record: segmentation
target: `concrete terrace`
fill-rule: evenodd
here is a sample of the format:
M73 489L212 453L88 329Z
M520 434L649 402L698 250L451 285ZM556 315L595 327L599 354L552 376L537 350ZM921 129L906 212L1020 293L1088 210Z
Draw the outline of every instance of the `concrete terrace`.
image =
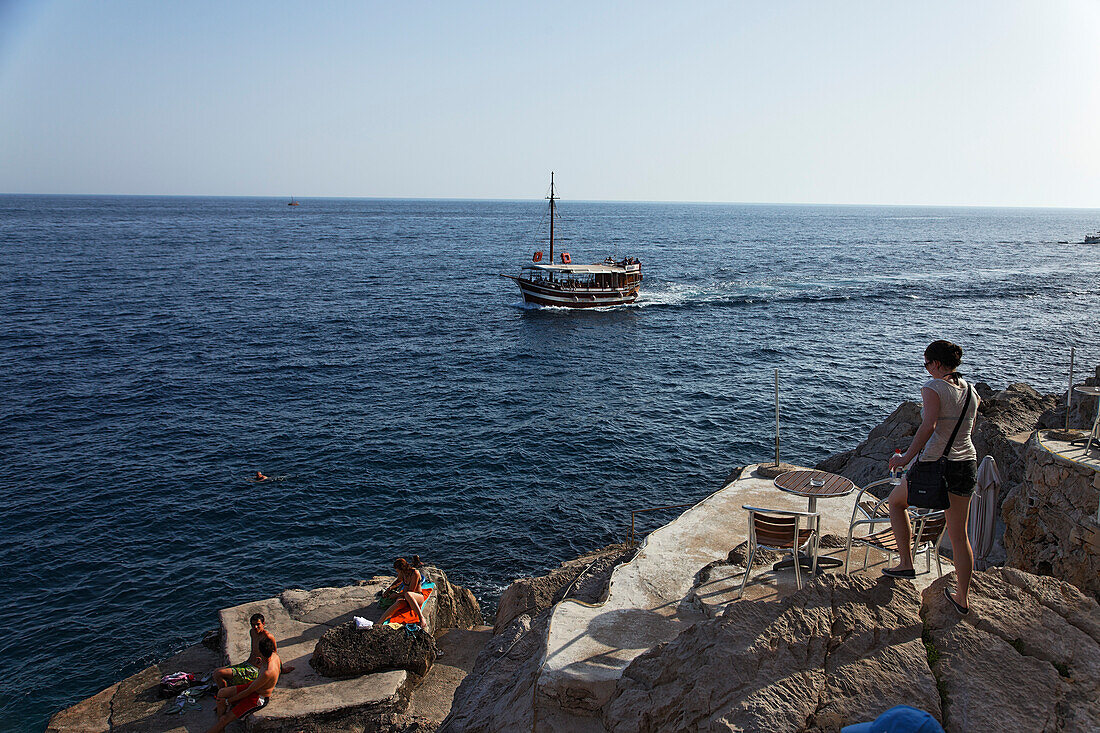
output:
M713 562L725 561L731 549L748 538L748 515L741 505L805 511L808 500L776 489L772 479L761 477L753 465L735 480L651 534L644 541L635 559L614 570L605 602L594 606L571 600L562 601L552 611L545 656L538 676L536 702L540 730L564 729L601 730L597 712L609 700L625 667L642 652L672 639L695 622L718 614L728 603L733 602L742 579L741 567L721 564L711 569L705 582L698 581L699 571ZM795 590L793 569L776 572L765 566L754 568L745 597L756 599L778 598ZM824 533L846 537L857 491L847 496L817 501ZM872 551L868 572L878 576L887 558ZM937 578L934 561L931 573L919 574L915 583L921 589ZM853 573L862 569L863 550L853 557ZM844 550L821 548L822 554L844 558ZM942 568L945 574L953 569L946 559ZM917 558L918 574L923 567L923 559Z
M1073 430L1067 433L1061 430L1040 430L1038 434L1038 443L1042 448L1055 455L1089 469L1100 472L1100 449L1094 441L1091 448L1087 448L1089 432L1084 430Z

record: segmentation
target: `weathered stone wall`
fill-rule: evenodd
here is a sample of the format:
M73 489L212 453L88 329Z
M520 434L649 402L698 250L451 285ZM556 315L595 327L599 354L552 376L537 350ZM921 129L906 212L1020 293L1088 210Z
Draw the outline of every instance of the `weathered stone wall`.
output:
M1002 480L999 502L1024 480L1025 459L1025 443L1021 440L1013 440L1014 436L1030 433L1037 428L1044 413L1055 406L1058 398L1053 395L1043 396L1027 384L1020 383L1011 385L1002 391L985 396L981 408L980 418L976 421L972 437L979 458L990 455L996 460Z
M1042 447L1037 434L1027 443L1025 479L1004 501L1002 511L1006 527L1004 538L1008 564L1038 575L1051 576L1067 581L1100 601L1100 529L1095 520L1100 493L1100 472L1057 456Z

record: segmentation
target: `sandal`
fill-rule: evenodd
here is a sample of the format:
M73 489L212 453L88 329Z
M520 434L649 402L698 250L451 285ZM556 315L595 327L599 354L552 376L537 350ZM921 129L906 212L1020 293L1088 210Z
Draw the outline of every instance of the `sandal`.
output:
M969 607L960 605L954 599L945 585L943 591L944 595L951 604L960 615L967 615L969 612Z
M887 577L903 579L915 579L915 569L893 569L889 568L883 570L882 574Z

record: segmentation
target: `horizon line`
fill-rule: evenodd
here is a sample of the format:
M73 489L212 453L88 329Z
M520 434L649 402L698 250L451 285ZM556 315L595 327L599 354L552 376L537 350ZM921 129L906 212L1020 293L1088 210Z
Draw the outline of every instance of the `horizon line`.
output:
M568 202L581 203L741 206L857 207L932 208L1007 209L1048 209L1100 211L1100 207L1069 205L974 204L916 203L863 203L732 201L589 199L563 199ZM0 197L30 196L49 197L151 198L238 199L283 199L288 197L282 195L264 194L160 194L134 193L76 193L0 192ZM486 198L427 196L359 196L339 195L295 197L290 197L298 201L309 200L435 201L470 202L532 202L544 200L541 198L512 198L490 197Z

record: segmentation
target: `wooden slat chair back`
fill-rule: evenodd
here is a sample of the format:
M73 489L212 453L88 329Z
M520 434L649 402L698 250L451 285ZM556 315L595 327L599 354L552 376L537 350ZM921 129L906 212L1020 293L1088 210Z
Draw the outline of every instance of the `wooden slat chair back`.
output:
M799 517L777 516L752 512L753 530L757 544L778 549L787 549L793 547L796 543L796 538L802 540L801 545L805 542L804 537L812 534L812 530L799 528Z
M746 568L738 598L742 597L750 575L754 557L759 547L774 550L790 550L793 558L797 588L801 589L801 574L798 553L801 548L808 545L812 546L812 572L816 572L817 556L817 549L820 533L820 519L818 514L813 513L771 509L765 509L744 505L743 508L749 512L749 551ZM801 527L804 520L807 528Z

